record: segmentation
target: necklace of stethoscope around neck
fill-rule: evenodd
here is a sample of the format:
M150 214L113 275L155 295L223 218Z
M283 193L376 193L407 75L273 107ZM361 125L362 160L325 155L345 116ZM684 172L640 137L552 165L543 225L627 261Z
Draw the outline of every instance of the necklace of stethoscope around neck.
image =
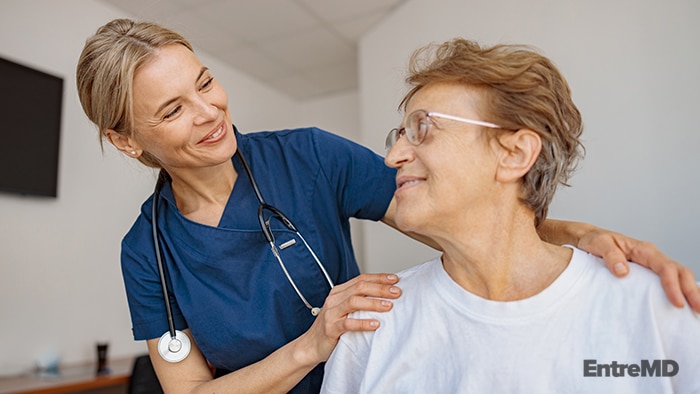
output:
M270 246L272 252L297 295L314 317L320 313L321 307L312 305L302 293L288 271L278 249L284 249L293 243L287 242L277 249L274 236L270 228L269 219L265 220L265 212L273 213L269 218L276 218L281 222L300 239L305 246L324 276L331 289L335 286L333 281L315 253L290 219L279 210L265 201L245 158L239 149L235 154L240 161L249 180L258 201L258 219L261 230ZM168 178L167 172L161 170L156 184L152 206L152 233L160 280L165 304L168 323L168 331L161 336L158 343L158 352L164 360L173 363L180 362L187 357L191 349L191 342L189 337L186 333L175 329L174 321L170 303L164 266L160 249L157 220L157 207L161 188Z

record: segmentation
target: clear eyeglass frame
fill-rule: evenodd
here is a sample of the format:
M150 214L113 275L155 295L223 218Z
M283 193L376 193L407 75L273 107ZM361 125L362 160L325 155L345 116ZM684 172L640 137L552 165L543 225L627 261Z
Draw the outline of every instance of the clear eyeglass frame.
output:
M406 116L405 127L395 128L389 131L385 141L385 148L387 152L392 148L401 136L405 135L410 143L417 146L423 142L429 130L434 124L430 118L442 118L459 122L486 127L496 129L507 129L499 125L489 122L460 117L452 115L436 112L430 112L423 110L417 110Z

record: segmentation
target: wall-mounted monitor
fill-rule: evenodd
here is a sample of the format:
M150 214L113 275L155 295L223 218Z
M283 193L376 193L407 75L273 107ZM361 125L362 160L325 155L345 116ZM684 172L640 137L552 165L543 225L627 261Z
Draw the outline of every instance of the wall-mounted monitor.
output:
M14 62L0 57L0 192L13 193L25 195L57 197L60 135L63 88L63 79Z

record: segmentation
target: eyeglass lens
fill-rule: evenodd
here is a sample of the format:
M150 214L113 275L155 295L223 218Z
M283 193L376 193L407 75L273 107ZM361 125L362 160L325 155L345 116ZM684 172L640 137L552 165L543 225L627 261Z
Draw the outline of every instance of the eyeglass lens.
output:
M419 110L410 114L407 118L405 123L405 127L392 129L387 136L385 143L385 148L389 151L401 136L405 134L409 142L414 145L419 145L424 139L430 126L428 115L425 111Z

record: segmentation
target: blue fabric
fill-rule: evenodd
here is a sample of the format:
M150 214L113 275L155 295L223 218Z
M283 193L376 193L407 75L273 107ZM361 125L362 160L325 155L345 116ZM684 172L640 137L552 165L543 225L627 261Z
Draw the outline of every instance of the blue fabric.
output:
M210 363L220 369L235 370L260 360L306 331L315 319L296 294L270 250L257 221L258 202L239 160L233 157L238 177L218 228L191 222L178 212L169 182L163 186L159 203L158 223L176 329L190 328L195 340ZM238 147L246 158L267 202L279 209L291 219L324 264L334 283L339 284L359 274L351 243L349 217L378 220L383 217L393 194L395 172L384 165L381 157L354 143L318 129L309 128L283 131L237 134ZM153 195L143 204L139 217L122 242L122 268L136 340L158 338L168 329L151 232L151 212L153 200ZM330 289L323 275L300 241L282 251L282 257L294 281L312 305L321 306ZM297 386L293 392L315 392L319 390L323 371L321 364ZM273 219L272 228L279 245L292 237L292 233Z

